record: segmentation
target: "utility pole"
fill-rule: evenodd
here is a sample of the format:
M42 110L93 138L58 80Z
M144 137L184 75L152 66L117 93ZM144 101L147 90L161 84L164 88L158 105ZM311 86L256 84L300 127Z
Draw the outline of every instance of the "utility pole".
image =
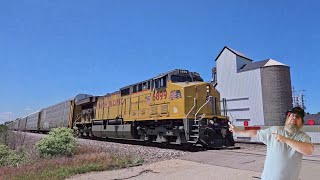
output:
M294 90L294 87L292 87L292 93L293 103L293 107L299 106L300 107L305 110L306 108L305 104L305 100L303 92L307 91L305 90Z

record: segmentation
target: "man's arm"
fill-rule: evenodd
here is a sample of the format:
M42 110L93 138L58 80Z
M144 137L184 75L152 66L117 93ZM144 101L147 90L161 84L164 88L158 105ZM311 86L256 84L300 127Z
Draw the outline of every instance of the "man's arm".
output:
M243 130L239 129L235 126L233 125L229 122L228 121L229 129L230 131L236 134L237 134L249 137L257 137L257 130Z
M290 139L287 138L281 135L275 133L271 133L275 135L275 139L278 141L288 144L290 146L295 150L305 155L312 155L314 151L314 147L312 143L302 142Z

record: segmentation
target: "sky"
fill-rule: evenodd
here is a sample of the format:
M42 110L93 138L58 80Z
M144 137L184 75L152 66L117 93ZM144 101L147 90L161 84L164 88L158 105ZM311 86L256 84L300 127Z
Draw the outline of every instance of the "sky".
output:
M0 123L20 117L73 97L77 94L84 93L95 95L101 95L118 90L122 87L145 80L167 71L178 68L199 72L205 81L211 81L211 70L215 65L215 59L225 45L243 53L255 62L271 58L290 66L292 84L296 90L304 90L307 112L314 113L320 112L320 97L318 80L320 63L319 58L320 42L320 1L313 1L271 0L267 1L245 0L232 0L228 1L218 0L163 0L159 1L141 0L37 0L0 0Z

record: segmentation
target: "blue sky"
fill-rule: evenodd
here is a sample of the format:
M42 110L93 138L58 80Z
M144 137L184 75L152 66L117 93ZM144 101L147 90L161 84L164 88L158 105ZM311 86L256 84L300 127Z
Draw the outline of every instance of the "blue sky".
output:
M80 93L87 93L95 95L100 95L117 90L121 87L149 78L166 71L177 68L181 68L199 72L207 82L211 77L211 69L215 64L214 60L222 48L226 45L243 53L255 61L271 58L290 66L292 84L298 90L305 90L307 111L313 113L320 112L320 99L318 81L320 63L318 57L320 49L320 26L318 22L320 17L320 3L316 1L279 1L271 0L267 1L241 0L228 1L200 0L196 1L186 0L164 0L160 1L140 0L61 0L0 0L0 63L1 67L0 76L0 123L21 116L26 115L42 108L62 101Z

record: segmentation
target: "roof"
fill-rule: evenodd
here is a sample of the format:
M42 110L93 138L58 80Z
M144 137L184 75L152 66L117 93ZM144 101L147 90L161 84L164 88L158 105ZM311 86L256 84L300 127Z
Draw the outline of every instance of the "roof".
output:
M279 66L277 65L284 66L288 66L284 64L272 59L268 59L266 60L260 61L252 63L247 64L237 72L242 72L246 71L260 68L264 67L273 66Z
M257 69L263 67L264 67L265 64L267 64L268 60L262 60L264 61L260 61L252 63L247 64L237 72L241 72L250 70Z
M231 47L224 46L224 47L220 52L218 56L216 57L215 61L217 61L217 60L224 50L227 49L236 55L251 61L253 60L249 58L244 54L240 52L230 48Z
M272 59L267 60L269 61L263 66L265 67L269 66L273 66L277 65L288 66L284 64Z

